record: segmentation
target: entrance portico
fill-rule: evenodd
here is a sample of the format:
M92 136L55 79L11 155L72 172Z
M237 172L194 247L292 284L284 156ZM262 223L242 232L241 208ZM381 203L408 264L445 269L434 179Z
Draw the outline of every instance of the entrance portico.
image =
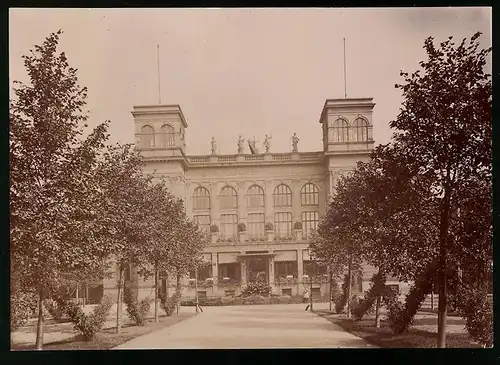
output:
M252 282L264 282L268 284L273 283L273 261L274 253L264 252L247 252L238 256L242 266L241 268L242 276L242 284L245 285Z

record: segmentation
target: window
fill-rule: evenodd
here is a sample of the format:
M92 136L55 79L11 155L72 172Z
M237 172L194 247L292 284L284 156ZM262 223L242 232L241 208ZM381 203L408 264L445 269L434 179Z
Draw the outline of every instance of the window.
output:
M249 214L247 218L248 225L247 230L249 237L258 238L264 237L265 225L265 219L264 214Z
M264 207L264 191L261 187L257 185L253 185L248 189L247 194L247 207L251 208L255 208Z
M287 278L287 276L292 276L297 279L298 273L298 265L297 261L278 261L276 262L275 263L275 278L278 279L283 278Z
M209 210L210 208L210 195L208 189L207 189L203 187L200 187L196 188L193 194L193 210Z
M315 287L317 288L312 288L311 293L311 298L314 300L320 300L321 298L321 288Z
M331 142L342 143L348 142L348 125L346 120L341 118L339 118L332 123L330 124L328 134L329 132L329 141Z
M241 279L241 264L239 263L228 263L224 264L219 264L218 267L218 271L219 283L222 283L230 281L235 281L239 282Z
M327 274L327 267L322 265L319 265L318 262L309 260L304 260L303 263L303 272L310 277L318 276Z
M280 184L275 188L273 193L274 205L276 207L291 207L292 205L292 194L291 190L288 186L284 184Z
M141 147L144 148L153 148L155 145L154 129L150 126L146 125L141 128Z
M399 285L397 284L388 284L390 285L385 285L389 288L395 293L398 295L399 295Z
M235 214L223 214L225 215L221 215L221 228L220 232L223 238L235 238L237 235L237 215Z
M202 281L213 277L212 274L212 264L209 262L204 262L198 267L197 276L196 280ZM195 278L196 271L191 269L190 274L190 278Z
M355 119L352 125L353 131L353 135L354 141L362 142L363 141L367 141L368 139L368 125L366 121L362 118L358 118L356 119Z
M319 213L317 212L303 212L302 215L302 224L303 234L305 237L309 237L313 231L317 229L318 224L319 220Z
M226 186L221 190L220 199L220 208L223 209L233 209L237 208L237 194L235 189L230 186Z
M279 213L275 213L274 218L275 216L275 236L278 237L289 237L291 236L292 228L292 214L288 212L281 212Z
M163 125L160 130L161 136L160 143L161 147L167 147L174 146L175 144L175 132L173 127L169 125Z
M292 296L292 289L290 288L286 288L282 289L282 296Z
M197 215L193 217L193 221L198 224L199 227L202 232L208 236L210 232L211 219L209 215Z
M301 192L301 203L303 206L314 205L319 205L319 191L317 187L312 183L307 183L302 187Z

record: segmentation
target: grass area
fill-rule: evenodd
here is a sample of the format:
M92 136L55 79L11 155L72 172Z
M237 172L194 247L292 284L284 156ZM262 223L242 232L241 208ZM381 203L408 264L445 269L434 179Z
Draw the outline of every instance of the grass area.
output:
M329 321L340 326L354 335L364 339L370 343L383 348L435 348L437 343L437 333L413 328L410 328L408 332L400 335L394 335L386 321L382 321L380 329L375 327L373 316L367 317L360 321L355 321L351 319L347 319L341 315L332 314L327 311L316 311L318 315L325 318ZM472 341L467 333L447 333L446 346L449 348L480 348L480 346ZM419 326L419 323L414 324Z
M44 350L107 350L140 336L156 331L187 319L195 315L192 313L179 313L181 314L170 316L163 315L159 317L159 322L155 323L153 319L148 319L145 326L135 326L130 323L124 323L119 334L115 333L117 327L107 327L97 334L95 339L89 342L84 341L81 335L76 335L66 339L59 341L48 343L44 345ZM75 333L72 327L71 323L47 323L44 333L58 332L67 333ZM34 343L19 343L17 344L11 344L11 350L34 350ZM19 330L23 332L32 332L35 330L30 326Z

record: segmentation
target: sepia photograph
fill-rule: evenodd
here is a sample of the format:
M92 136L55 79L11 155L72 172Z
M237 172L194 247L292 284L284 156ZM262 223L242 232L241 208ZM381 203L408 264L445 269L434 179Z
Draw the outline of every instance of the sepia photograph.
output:
M493 347L492 81L492 9L487 7L348 8L9 8L9 92L10 351L190 349L325 349L452 348L484 349Z

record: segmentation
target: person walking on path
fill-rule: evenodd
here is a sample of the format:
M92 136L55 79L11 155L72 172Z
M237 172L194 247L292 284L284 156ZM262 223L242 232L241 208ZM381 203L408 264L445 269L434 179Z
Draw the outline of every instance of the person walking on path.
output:
M310 296L308 288L307 290L306 288L303 294L303 303L307 303L305 310L306 312L309 309L310 305Z

